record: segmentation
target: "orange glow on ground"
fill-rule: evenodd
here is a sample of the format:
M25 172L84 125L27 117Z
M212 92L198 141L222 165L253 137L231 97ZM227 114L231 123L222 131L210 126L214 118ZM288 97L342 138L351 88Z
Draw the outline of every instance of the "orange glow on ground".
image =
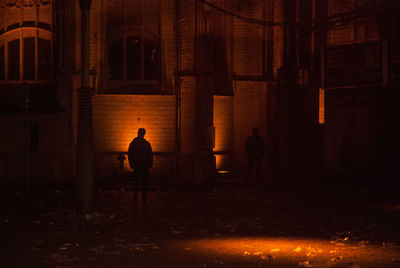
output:
M372 245L365 241L347 243L318 239L296 238L285 237L277 238L252 238L245 237L241 238L208 238L197 240L189 240L182 242L182 248L201 255L217 255L222 258L233 258L251 262L258 261L262 263L279 264L293 264L302 267L343 267L340 265L353 265L348 267L363 267L363 264L383 264L378 267L389 267L394 264L393 259L400 254L400 248L390 247L385 247L381 245Z

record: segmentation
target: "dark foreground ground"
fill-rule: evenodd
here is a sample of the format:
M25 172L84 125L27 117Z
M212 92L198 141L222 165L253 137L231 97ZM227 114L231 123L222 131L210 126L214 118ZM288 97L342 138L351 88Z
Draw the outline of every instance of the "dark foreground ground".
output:
M246 187L242 185L223 184L210 187L198 186L154 186L149 195L149 207L144 211L139 207L136 211L132 209L132 194L130 186L95 189L94 212L83 219L78 216L76 208L77 192L72 186L44 187L32 187L28 189L4 188L0 190L0 267L127 267L131 268L152 267L349 267L353 268L368 267L400 267L400 205L397 195L400 191L394 188L372 187L357 190L353 187L334 187L330 186L294 188L259 186Z

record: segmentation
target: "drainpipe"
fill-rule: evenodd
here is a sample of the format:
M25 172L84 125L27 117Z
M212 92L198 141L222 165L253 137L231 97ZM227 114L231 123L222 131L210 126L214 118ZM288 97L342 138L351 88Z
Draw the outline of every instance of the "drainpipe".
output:
M180 22L181 10L181 0L176 0L176 60L175 83L176 105L176 139L175 162L175 171L174 178L179 180L180 170L180 164L181 142L181 79L180 75L181 69L181 52L180 48L181 44L181 26Z
M30 151L31 141L30 126L29 109L29 105L30 105L29 101L30 96L29 95L30 91L30 87L25 81L22 86L24 91L25 91L25 99L26 119L26 185L28 189L30 186Z
M92 88L90 88L89 79L89 20L91 0L79 0L81 11L81 86L78 90L79 99L78 106L78 119L77 164L79 188L80 212L84 215L90 213L92 207L93 191L93 150L92 127Z

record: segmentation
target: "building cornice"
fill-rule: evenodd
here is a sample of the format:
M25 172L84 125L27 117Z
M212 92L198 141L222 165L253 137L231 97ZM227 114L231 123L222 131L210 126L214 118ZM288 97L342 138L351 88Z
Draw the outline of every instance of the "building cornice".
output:
M7 7L15 7L19 8L24 7L33 7L49 5L51 2L51 0L5 0L4 2L0 3L0 7L2 8Z

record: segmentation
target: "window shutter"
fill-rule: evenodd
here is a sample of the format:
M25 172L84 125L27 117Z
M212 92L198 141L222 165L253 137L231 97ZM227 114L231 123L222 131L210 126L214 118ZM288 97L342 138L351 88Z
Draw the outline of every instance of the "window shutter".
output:
M51 41L46 39L39 38L38 43L38 64L39 62L38 79L41 80L50 80L51 78Z
M23 74L24 80L35 80L35 40L34 36L29 38L24 38L23 40L24 44L23 49Z
M19 80L20 76L20 41L21 40L18 39L11 41L8 44L8 79L11 80Z
M5 48L6 47L2 46L0 48L0 80L4 80L5 78Z

